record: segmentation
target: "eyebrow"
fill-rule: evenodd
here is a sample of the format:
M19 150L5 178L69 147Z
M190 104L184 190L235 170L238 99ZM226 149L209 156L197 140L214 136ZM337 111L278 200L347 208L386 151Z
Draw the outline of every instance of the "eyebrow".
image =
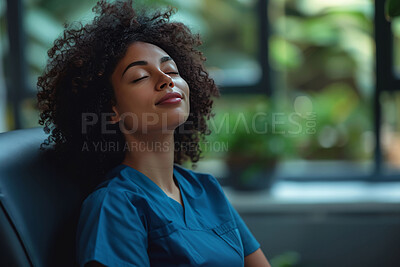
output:
M123 76L128 69L134 66L141 66L146 65L149 63L146 61L137 61L130 63L125 69L122 74L121 77ZM171 57L169 56L165 56L160 59L160 63L163 63L169 61L173 61Z

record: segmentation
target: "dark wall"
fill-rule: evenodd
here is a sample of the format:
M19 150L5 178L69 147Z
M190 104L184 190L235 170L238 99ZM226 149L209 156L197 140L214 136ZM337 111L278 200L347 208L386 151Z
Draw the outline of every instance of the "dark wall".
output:
M301 258L300 266L345 267L343 266L360 267L396 267L400 266L400 212L359 212L347 213L333 212L329 213L301 212L275 212L253 213L239 212L261 245L264 252L269 259L288 251L294 251L299 253Z

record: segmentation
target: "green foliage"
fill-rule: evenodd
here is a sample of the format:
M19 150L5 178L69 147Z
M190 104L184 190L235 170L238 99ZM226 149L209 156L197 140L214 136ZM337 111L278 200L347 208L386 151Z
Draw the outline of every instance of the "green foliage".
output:
M294 267L299 266L300 260L301 258L299 253L291 251L287 251L289 252L286 252L276 256L270 260L271 264L271 266L276 267Z
M350 0L339 3L335 1L324 1L270 0L271 6L275 11L271 18L272 34L270 41L270 55L271 65L275 71L273 78L275 82L274 87L277 91L274 101L279 107L286 103L286 112L293 112L293 105L290 101L300 96L307 96L312 103L312 111L315 115L316 123L314 134L300 133L290 139L294 144L292 158L300 158L316 160L344 160L361 161L371 159L373 150L367 144L373 142L372 138L373 112L372 102L374 95L374 57L373 16L374 8L373 1L362 1Z
M224 96L216 102L215 117L210 122L210 127L213 133L207 138L208 142L224 144L229 148L225 153L207 152L207 157L220 157L228 160L235 157L251 157L255 163L266 164L280 159L303 158L319 160L345 159L355 161L368 159L371 152L364 144L368 143L365 138L370 137L372 133L372 112L350 85L343 82L337 82L326 86L318 92L311 92L307 95L299 95L291 102L286 102L278 98L269 98L265 96ZM248 169L249 173L256 169Z
M365 151L365 141L363 138L366 132L372 132L371 112L350 86L345 83L334 83L327 86L319 92L310 95L317 118L316 131L315 135L309 135L304 138L302 142L297 142L298 152L301 156L309 159L326 160L338 158L356 161L368 159L370 151ZM303 146L305 142L308 146Z
M279 158L283 155L293 153L293 147L289 136L291 131L291 124L288 118L289 114L275 109L266 96L259 96L255 97L227 97L222 101L226 102L217 102L216 116L211 120L209 124L213 134L206 139L211 142L218 142L227 144L229 149L227 157L252 157L256 158L261 162Z
M387 19L389 20L396 17L400 16L400 1L398 0L386 0L385 5L385 14Z

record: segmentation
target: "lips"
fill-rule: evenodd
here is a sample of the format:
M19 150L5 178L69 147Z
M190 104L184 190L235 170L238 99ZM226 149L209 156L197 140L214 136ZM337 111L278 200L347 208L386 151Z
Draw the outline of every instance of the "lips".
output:
M168 93L161 98L156 104L157 105L165 103L177 103L181 101L182 97L182 95L176 92L172 92L174 93Z

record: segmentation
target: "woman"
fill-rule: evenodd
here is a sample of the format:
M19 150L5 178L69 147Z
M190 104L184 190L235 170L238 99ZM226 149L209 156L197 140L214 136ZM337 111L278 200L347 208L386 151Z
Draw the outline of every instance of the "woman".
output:
M107 173L105 177L83 203L77 233L77 258L80 266L219 266L226 264L233 266L270 266L257 242L224 195L220 186L211 175L194 172L177 165L188 159L196 163L200 155L199 143L208 131L206 121L210 118L212 103L211 96L218 96L218 90L201 63L206 59L195 49L200 43L199 37L190 33L189 29L182 24L168 21L172 11L152 15L136 14L130 1L118 1L112 4L101 0L94 9L98 14L91 24L68 28L49 52L50 60L44 75L38 81L39 91L38 95L41 112L41 123L50 134L47 144L52 143L77 170L100 177L102 173Z

